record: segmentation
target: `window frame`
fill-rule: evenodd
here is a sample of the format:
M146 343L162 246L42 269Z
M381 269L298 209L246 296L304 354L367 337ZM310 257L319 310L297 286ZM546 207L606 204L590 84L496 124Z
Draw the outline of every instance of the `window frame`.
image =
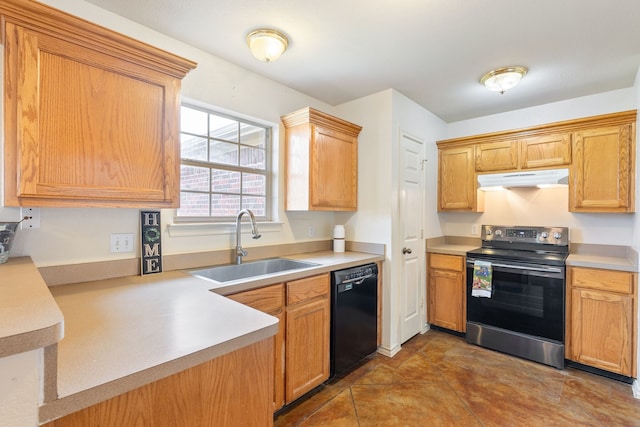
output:
M242 124L265 129L265 170L200 160L186 159L182 157L182 150L180 150L180 167L184 165L208 168L210 173L214 170L221 170L261 175L265 176L265 215L255 215L256 220L263 222L273 222L272 178L273 172L272 167L274 128L272 124L230 112L224 112L214 107L201 105L197 102L193 102L183 99L180 106L206 113L207 117L207 136L184 132L180 124L179 136L188 135L207 139L207 153L211 148L210 141L230 142L226 140L222 140L211 136L209 115L211 115L238 122L239 126L238 142L234 142L239 148L243 146L248 147L249 145L243 144L240 137ZM174 217L175 223L227 223L235 220L235 215L223 216L191 216L179 215L179 208L177 208ZM240 198L241 210L242 208L242 196L256 196L249 193L242 193L242 178L240 181L241 189L239 193L222 193L213 191L210 184L208 191L199 191L187 190L192 193L208 194L210 202L213 194L237 194ZM182 173L180 179L180 198L183 198ZM209 210L211 213L211 203L209 203Z

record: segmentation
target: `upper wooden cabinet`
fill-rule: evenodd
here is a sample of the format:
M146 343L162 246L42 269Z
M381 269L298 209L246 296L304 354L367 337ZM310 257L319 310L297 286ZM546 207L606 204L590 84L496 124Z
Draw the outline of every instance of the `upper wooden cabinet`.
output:
M454 147L452 148L444 148L439 150L438 177L438 211L462 211L479 212L483 210L483 194L477 191L477 182L474 167L474 147Z
M634 141L635 127L633 123L624 125L595 128L574 133L573 149L574 157L571 169L572 183L569 196L570 211L577 212L633 212L635 204L635 146Z
M569 133L560 133L556 134L544 135L524 138L519 141L519 149L520 151L519 164L520 169L529 169L549 167L559 167L571 164L571 137Z
M518 150L517 141L506 141L502 142L485 144L478 144L475 148L475 171L491 171L516 169L518 166Z
M476 161L475 166L475 172L506 171L513 171L523 169L531 169L551 167L559 167L571 164L571 135L567 133L554 134L528 137L519 138L521 139L478 144L475 148Z
M477 174L497 172L513 172L536 169L569 168L569 212L635 212L635 124L637 111L628 111L555 123L524 129L458 138L437 142L439 153L438 211L464 211L475 212L482 211L482 191L475 193Z
M285 130L285 180L286 192L285 209L307 211L355 211L357 207L357 139L362 127L310 108L305 108L281 117Z
M178 207L179 202L180 157L179 144L179 113L181 80L196 64L41 4L26 0L3 0L0 11L4 23L2 37L4 47L5 205L12 206Z

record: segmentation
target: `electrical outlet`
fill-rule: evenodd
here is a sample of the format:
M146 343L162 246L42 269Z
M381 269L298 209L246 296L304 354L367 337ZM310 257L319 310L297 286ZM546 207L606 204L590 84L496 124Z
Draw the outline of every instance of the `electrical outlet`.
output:
M30 208L20 208L21 219L22 218L28 217L25 219L21 222L21 229L35 229L40 228L40 208L28 207Z
M478 235L479 231L478 226L477 224L472 224L471 227L471 234L474 235Z
M308 236L310 237L314 237L315 235L315 229L313 224L310 224L308 228Z
M133 252L133 233L111 233L111 253Z

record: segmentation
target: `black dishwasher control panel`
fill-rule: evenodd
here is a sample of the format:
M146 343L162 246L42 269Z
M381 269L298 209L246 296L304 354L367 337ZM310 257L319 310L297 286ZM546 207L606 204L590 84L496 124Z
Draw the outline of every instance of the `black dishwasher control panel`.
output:
M363 266L352 268L345 270L334 272L337 281L341 283L349 282L353 282L363 278L367 278L373 275L378 273L377 264L369 264Z

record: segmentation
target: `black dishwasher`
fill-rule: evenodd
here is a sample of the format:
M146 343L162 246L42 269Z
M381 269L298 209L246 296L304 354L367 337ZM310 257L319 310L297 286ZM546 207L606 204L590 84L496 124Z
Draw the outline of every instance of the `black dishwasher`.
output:
M332 272L331 293L332 298L331 335L331 376L345 374L353 368L364 358L376 351L377 347L377 327L378 269L376 263L365 265Z

